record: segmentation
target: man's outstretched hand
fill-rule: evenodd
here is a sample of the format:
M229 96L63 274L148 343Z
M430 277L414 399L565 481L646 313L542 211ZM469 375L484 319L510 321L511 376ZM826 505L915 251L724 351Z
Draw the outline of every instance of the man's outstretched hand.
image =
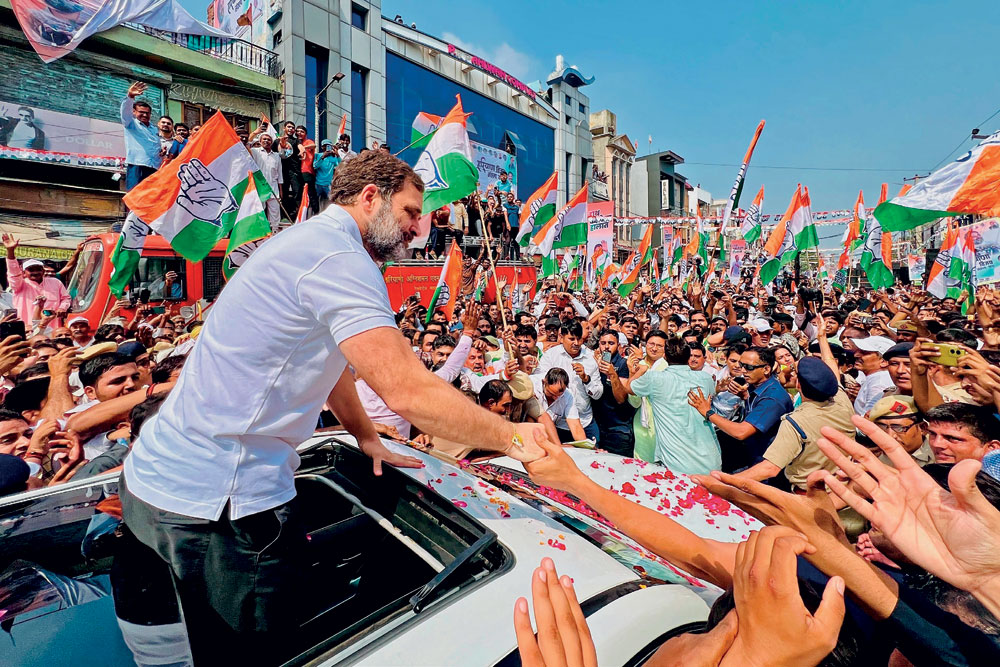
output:
M533 423L515 423L514 427L515 431L521 438L521 447L512 442L502 453L524 463L528 463L545 457L545 451L540 443L547 442L546 430L542 425Z
M571 577L559 576L551 559L544 557L539 568L534 571L531 582L532 600L538 635L533 631L528 609L528 601L522 597L515 602L514 625L521 662L526 667L597 667L597 656L595 646L585 617L576 596Z
M397 453L389 449L378 439L359 441L359 446L362 452L368 456L373 460L373 471L376 476L380 476L383 474L382 467L383 463L397 467L408 468L420 468L424 467L424 463L418 458Z

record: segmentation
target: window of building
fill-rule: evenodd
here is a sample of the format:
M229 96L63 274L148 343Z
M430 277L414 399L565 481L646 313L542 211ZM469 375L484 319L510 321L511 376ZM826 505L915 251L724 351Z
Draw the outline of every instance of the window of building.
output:
M305 47L306 101L305 102L307 135L318 143L325 139L329 112L325 89L328 82L328 67L329 51L317 45L306 42ZM316 95L323 91L317 103ZM318 105L319 118L315 118Z
M564 119L566 124L570 124L572 123L572 119L568 113L564 115Z
M565 158L565 179L564 179L567 202L572 195L570 189L570 183L572 167L573 155L567 152Z
M572 105L572 101L571 97L567 94L565 96L565 101L567 106L571 106Z
M190 128L203 124L216 113L216 110L206 106L189 102L181 102L183 122ZM224 112L222 113L231 126L238 132L248 132L250 127L250 123L256 119L246 116Z
M363 31L367 29L368 10L367 9L356 4L352 3L351 8L351 22L352 26Z
M272 49L276 49L281 43L282 39L282 30L277 30L273 32L272 43Z
M352 149L356 152L360 152L366 145L366 113L368 70L352 62L351 75L351 119L352 123L351 142Z
M582 113L586 113L585 108L585 106L582 102L578 104L579 112Z

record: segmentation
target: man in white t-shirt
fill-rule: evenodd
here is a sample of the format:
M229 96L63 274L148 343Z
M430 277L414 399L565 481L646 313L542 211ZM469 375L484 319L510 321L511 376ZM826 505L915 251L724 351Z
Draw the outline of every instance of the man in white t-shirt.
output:
M331 206L305 224L294 226L261 245L226 285L210 314L174 388L156 416L146 422L125 463L120 493L126 530L170 566L196 664L283 662L305 609L306 537L294 508L294 473L300 461L294 447L312 435L326 403L382 474L382 463L419 468L420 460L391 451L382 444L357 395L349 363L390 408L422 431L481 449L498 451L528 461L544 455L535 441L546 437L538 424L513 424L478 406L421 365L397 327L377 262L398 258L419 231L423 184L412 168L385 151L367 151L339 167L331 187Z

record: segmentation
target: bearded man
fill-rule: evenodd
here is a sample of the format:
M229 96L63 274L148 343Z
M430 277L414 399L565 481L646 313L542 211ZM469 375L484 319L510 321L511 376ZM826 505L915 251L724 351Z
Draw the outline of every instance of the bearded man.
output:
M234 648L250 663L282 662L301 621L307 539L295 506L294 472L300 461L294 447L311 436L326 403L382 474L382 463L419 468L421 460L389 450L379 438L358 397L350 364L392 411L431 435L531 461L544 455L537 442L546 436L538 424L514 424L473 403L423 366L397 328L378 263L401 257L419 229L424 184L408 165L385 151L366 151L337 168L330 190L331 205L322 213L267 240L246 261L220 295L173 390L158 413L146 422L125 464L120 492L126 530L171 569L195 665L231 661Z

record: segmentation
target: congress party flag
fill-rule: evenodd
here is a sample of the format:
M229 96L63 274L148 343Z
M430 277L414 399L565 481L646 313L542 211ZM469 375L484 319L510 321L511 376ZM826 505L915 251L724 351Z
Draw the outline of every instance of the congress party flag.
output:
M617 290L622 297L627 297L639 283L640 263L639 264L640 256L636 251L633 251L621 268L618 275L620 279L617 285Z
M693 259L694 256L700 256L702 260L699 266L699 275L703 275L707 269L708 261L708 233L704 231L703 219L697 215L696 222L696 227L690 241L684 249L684 254Z
M412 123L411 130L411 142L410 147L420 149L424 148L429 142L434 132L440 125L443 117L425 112L419 112Z
M525 202L521 210L518 233L516 240L521 247L527 247L533 236L556 215L556 200L558 189L557 171L553 173Z
M445 313L447 322L451 320L457 300L461 294L462 276L462 254L455 240L453 239L438 281L428 306L426 324L430 323L436 309L441 308Z
M894 278L892 270L892 244L891 233L884 231L877 218L874 214L866 217L860 265L866 273L869 283L876 289L887 287L894 284ZM885 201L887 194L887 184L883 183L880 200L880 204Z
M457 103L440 124L418 159L414 169L424 182L423 213L428 213L460 199L475 191L479 176L478 170L473 162L471 145L467 134L466 121L468 115L464 113L460 96L456 95Z
M845 252L851 252L859 245L862 239L863 223L868 217L865 208L863 196L863 190L859 190L859 194L853 212L852 219L845 231L845 236L843 241Z
M337 134L338 141L340 137L346 133L346 129L347 115L345 111L342 116L338 129Z
M235 36L196 20L175 0L12 0L11 6L28 41L43 61L48 64L71 52L88 37L126 23L132 23L173 33L231 38Z
M125 290L138 267L145 241L149 231L148 225L138 218L134 212L130 212L127 216L111 257L112 271L108 283L110 290L116 297L121 298Z
M762 226L761 222L762 214L762 208L764 196L764 186L762 185L750 207L748 209L742 224L741 231L742 238L748 243L752 243L760 238L762 231Z
M308 189L303 187L302 190L302 196L299 208L297 212L295 223L300 223L309 219L310 215L310 204L308 192Z
M585 181L583 186L564 207L557 212L552 219L541 228L531 240L540 250L543 256L549 254L553 248L567 248L586 244L588 232L587 211L588 185Z
M960 298L964 290L968 297L962 304L962 314L966 313L969 302L975 297L972 282L972 275L975 262L975 250L972 231L968 227L958 228L949 224L939 253L930 271L927 289L929 293L938 298Z
M875 212L883 230L890 232L911 229L942 217L969 214L992 216L1000 215L1000 144L1000 131L985 139L977 146L915 185L909 190L878 206Z
M638 248L638 252L640 259L640 266L643 266L653 260L654 256L654 249L652 243L653 227L655 226L651 224L647 224Z
M239 208L250 183L248 174L252 174L257 197L263 202L272 195L271 190L255 162L223 114L219 111L205 123L200 131L189 140L179 156L162 167L125 195L124 204L153 230L166 238L175 251L190 261L198 262L205 258L216 244L230 233L237 218Z
M793 196L788 208L766 242L763 254L768 258L760 269L759 276L761 283L766 285L774 280L784 265L794 260L800 249L797 243L797 239L807 225L805 218L809 210L804 206L801 185L799 185ZM806 235L801 238L807 241L812 240Z
M223 266L223 274L226 280L230 280L236 271L263 242L269 235L271 231L262 202L257 194L255 180L251 172L248 176L248 182L230 237Z
M761 120L758 125L754 134L753 138L742 162L732 189L729 199L723 212L723 217L719 233L723 235L728 227L729 221L733 211L738 208L740 198L747 170L754 150L764 127L765 121Z

